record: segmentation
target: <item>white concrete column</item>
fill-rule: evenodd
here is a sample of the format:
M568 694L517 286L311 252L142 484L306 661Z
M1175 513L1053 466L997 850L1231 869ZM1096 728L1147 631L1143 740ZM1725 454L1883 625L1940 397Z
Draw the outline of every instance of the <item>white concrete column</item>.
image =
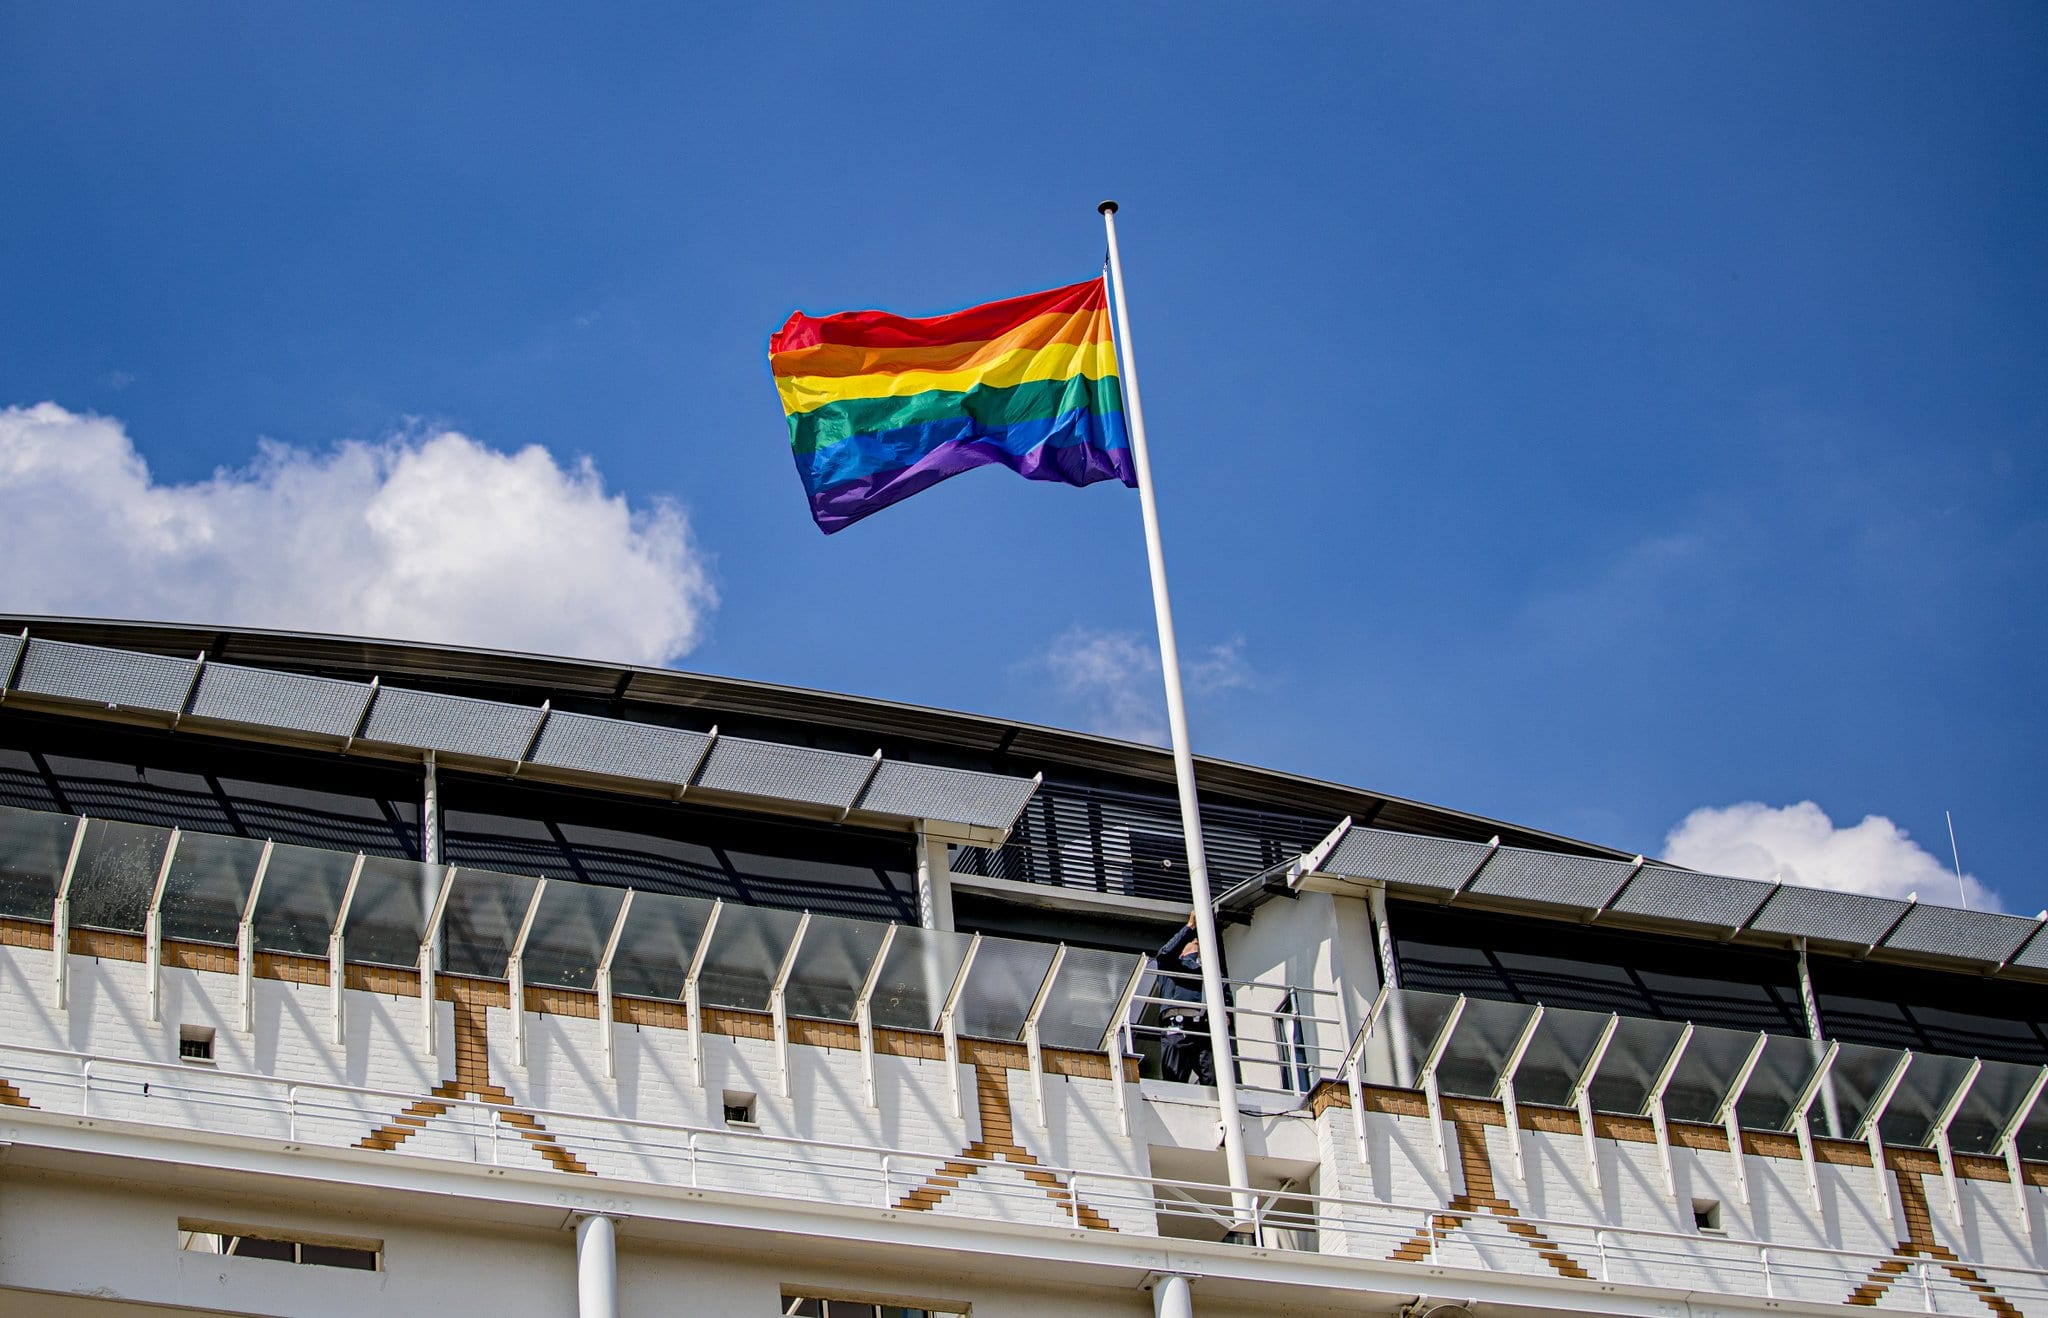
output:
M953 910L947 842L933 838L927 831L919 830L916 859L919 913L920 922L924 927L949 931L955 928Z
M578 1218L576 1229L578 1300L578 1318L618 1318L614 1221L600 1214Z
M1155 1279L1152 1290L1156 1318L1194 1318L1190 1278L1183 1275L1163 1275Z

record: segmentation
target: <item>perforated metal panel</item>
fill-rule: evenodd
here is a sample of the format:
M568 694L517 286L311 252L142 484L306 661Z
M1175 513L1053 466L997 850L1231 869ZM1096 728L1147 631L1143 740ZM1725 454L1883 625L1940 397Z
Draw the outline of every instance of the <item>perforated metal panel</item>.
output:
M1807 938L1867 948L1883 936L1908 906L1903 901L1784 884L1768 899L1746 927L1755 932Z
M688 783L702 761L711 738L702 733L656 725L569 713L552 713L531 756L532 764L677 785Z
M2012 960L2013 965L2026 967L2037 970L2048 971L2048 929L2044 929L2033 937Z
M1632 866L1627 863L1504 847L1483 869L1467 889L1469 893L1565 907L1596 910L1604 906L1629 876Z
M1613 912L1728 929L1739 928L1754 915L1773 889L1771 884L1753 880L1697 873L1664 865L1646 865L1609 906Z
M522 759L541 721L540 708L387 687L379 691L363 734L366 740L505 761Z
M863 811L917 819L932 819L1006 831L1014 824L1037 788L1034 780L896 761L883 762L858 803Z
M2022 917L1922 903L1910 910L1881 945L1886 949L1998 965L2010 958L2033 932L2037 922Z
M181 713L198 665L195 659L184 659L32 638L15 688L23 692L94 703L170 713Z
M341 738L356 734L373 689L367 684L226 664L208 664L202 673L191 712L192 717L280 728Z
M699 787L764 798L849 809L876 766L871 757L735 738L722 738L713 748L698 778Z
M18 634L0 635L0 690L8 685L23 644L23 637Z
M1324 873L1350 878L1367 879L1450 892L1458 891L1479 867L1491 850L1484 844L1373 829L1355 828L1348 831L1321 868Z

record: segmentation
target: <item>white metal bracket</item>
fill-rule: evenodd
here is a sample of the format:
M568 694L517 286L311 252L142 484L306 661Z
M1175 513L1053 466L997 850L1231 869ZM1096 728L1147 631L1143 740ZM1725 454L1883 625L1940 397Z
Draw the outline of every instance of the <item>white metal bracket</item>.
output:
M723 910L723 901L715 900L700 935L687 970L683 991L687 1028L690 1041L694 1080L701 1088L705 1083L704 1050L702 1031L702 1013L699 978Z
M1539 1002L1509 1051L1494 1095L1501 1102L1511 1158L1511 1171L1516 1183L1526 1190L1527 1184L1523 1135L1520 1127L1514 1077L1544 1017L1545 1007Z
M1942 1106L1934 1121L1932 1135L1937 1152L1953 1221L1958 1232L1963 1230L1963 1216L1949 1131L1955 1117L1982 1069L1982 1059L1973 1059L1971 1065L1955 1091Z
M1618 1013L1612 1013L1609 1018L1573 1085L1571 1100L1579 1115L1589 1180L1597 1202L1603 1194L1594 1113L1590 1090L1594 1078L1611 1044L1619 1023Z
M1100 1044L1109 1057L1111 1083L1118 1116L1120 1133L1128 1137L1131 1131L1125 1068L1126 1042L1132 1003L1149 971L1147 962L1140 957L1122 992Z
M893 922L885 927L881 942L872 960L856 1000L855 1013L861 1052L865 1105L872 1110L879 1108L874 1051L874 1036L872 1012L872 1000L899 927Z
M2048 1084L2048 1066L2044 1066L2036 1075L2021 1103L2000 1133L1997 1148L2006 1163L2022 1237L2028 1239L2032 1238L2032 1225L2030 1201L2027 1195L2023 1164L2018 1145L2018 1133L2028 1119Z
M183 831L175 826L170 832L166 848L153 888L145 920L145 965L147 981L147 1002L148 1018L151 1023L161 1022L162 956L162 922L161 907L168 879Z
M785 1099L791 1097L791 1082L786 1003L786 987L811 919L811 914L807 911L802 914L789 946L784 955L771 988L770 1007L778 1063L781 1094Z
M1467 996L1460 994L1438 1033L1425 1059L1418 1079L1425 1093L1431 1132L1434 1141L1439 1170L1448 1174L1448 1158L1447 1143L1444 1137L1437 1069L1467 1004Z
M596 991L604 1075L608 1081L616 1078L616 1046L614 1036L615 1003L612 988L612 964L633 902L634 890L628 889L610 931L600 964L595 974L594 987Z
M74 828L71 844L53 903L52 924L52 992L54 1009L61 1011L68 1009L70 890L76 870L89 820L80 815Z
M982 941L982 935L976 933L972 938L962 962L943 1004L939 1023L944 1045L944 1051L953 1115L957 1119L964 1115L959 1074L958 1041L956 1022L956 1008Z
M1687 1022L1670 1054L1665 1060L1652 1084L1648 1102L1661 1168L1669 1198L1676 1199L1677 1192L1664 1099L1666 1091L1694 1033L1694 1024Z
M1817 1214L1823 1212L1811 1129L1810 1112L1815 1099L1822 1091L1839 1051L1839 1042L1830 1041L1825 1047L1812 1074L1793 1105L1792 1125L1798 1138L1801 1156L1807 1176L1810 1199Z
M518 930L506 964L507 998L513 1039L512 1062L515 1067L526 1068L528 1061L528 1049L523 968L523 957L549 880L538 878Z
M437 1047L435 973L440 951L440 929L444 913L459 872L456 867L449 867L444 873L442 883L427 917L419 953L418 977L421 1007L420 1032L422 1051L429 1057L435 1056Z
M1862 1120L1858 1133L1864 1136L1870 1153L1876 1189L1885 1221L1890 1222L1893 1214L1893 1203L1880 1126L1881 1120L1915 1056L1910 1050L1905 1050L1883 1083Z
M346 988L345 935L346 926L366 861L366 854L358 852L342 895L330 934L328 949L332 1042L339 1047L345 1044L345 1010ZM267 850L263 864L267 871L269 857Z
M1028 1010L1023 1028L1029 1071L1034 1095L1036 1124L1042 1131L1047 1125L1044 1087L1043 1064L1039 1020L1067 953L1067 946L1063 943L1056 946L1052 960Z
M1738 1105L1768 1043L1769 1035L1760 1031L1753 1045L1740 1066L1715 1115L1725 1132L1730 1154L1733 1175L1741 1204L1746 1210L1751 1204L1744 1149L1738 1113Z

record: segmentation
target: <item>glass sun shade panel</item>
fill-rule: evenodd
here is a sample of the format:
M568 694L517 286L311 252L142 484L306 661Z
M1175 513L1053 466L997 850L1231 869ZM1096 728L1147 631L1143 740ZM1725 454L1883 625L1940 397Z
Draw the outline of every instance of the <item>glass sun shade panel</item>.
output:
M769 1010L773 984L801 920L799 913L778 909L727 904L720 914L699 979L699 999L704 1005L758 1011Z
M1133 954L1083 948L1069 948L1039 1019L1039 1038L1045 1046L1084 1050L1099 1049L1140 959Z
M419 964L427 914L437 897L446 872L443 866L383 857L367 857L343 929L347 960L389 966L413 966Z
M141 933L170 835L168 830L122 822L96 819L89 821L69 892L72 926Z
M870 1003L871 1017L877 1026L921 1030L936 1029L947 996L973 941L968 934L906 926L898 928Z
M456 871L439 932L446 972L496 979L505 979L510 955L537 882L536 878L465 868Z
M1573 1089L1611 1019L1608 1014L1567 1008L1548 1008L1515 1075L1515 1091L1520 1102L1559 1107L1571 1105Z
M285 844L275 845L255 906L252 922L255 947L262 951L298 955L325 956L357 856L353 853Z
M1414 1088L1419 1084L1421 1068L1457 1001L1457 996L1418 990L1395 990L1390 994L1374 1027L1374 1039L1386 1041L1383 1049L1368 1043L1362 1060L1364 1081L1373 1085Z
M1930 1147L1933 1142L1935 1121L1970 1071L1971 1059L1916 1053L1879 1122L1881 1137L1885 1144L1920 1148Z
M1603 1056L1589 1089L1594 1110L1622 1115L1643 1115L1647 1110L1652 1086L1684 1031L1682 1023L1624 1016L1619 1022L1610 1045Z
M1443 1093L1480 1098L1492 1098L1497 1092L1508 1057L1536 1010L1530 1005L1468 998L1439 1066L1439 1082Z
M1009 1041L1019 1040L1031 1005L1054 958L1054 945L986 937L971 967L959 1003L956 1017L958 1032L976 1037Z
M2048 1097L2044 1097L2035 1103L2023 1121L2017 1133L2017 1143L2021 1157L2032 1160L2048 1160Z
M1675 1120L1702 1123L1711 1123L1719 1119L1720 1109L1748 1057L1762 1036L1757 1032L1698 1025L1690 1039L1665 1094L1666 1115Z
M1860 1044L1842 1043L1824 1086L1824 1102L1816 1105L1817 1110L1825 1109L1830 1134L1842 1138L1863 1138L1861 1127L1879 1094L1904 1055L1900 1050Z
M673 1002L682 996L689 967L714 904L703 899L636 891L611 962L611 984L615 993ZM600 936L599 955L610 930L608 925Z
M1950 1144L1956 1152L1989 1155L2001 1152L1998 1146L1999 1136L2017 1114L2042 1067L1987 1060L1950 1125Z
M596 973L625 895L625 889L573 882L552 881L544 891L522 957L522 977L525 983L590 990L595 986ZM643 894L636 902L655 900Z
M49 921L57 890L78 822L76 817L0 806L0 916Z
M1738 1123L1744 1129L1782 1132L1790 1129L1794 1115L1793 1106L1819 1064L1826 1047L1801 1036L1768 1034L1762 1055L1736 1104Z
M266 845L257 839L197 833L182 834L168 875L161 904L162 930L164 938L222 945L235 945L240 921Z
M786 1009L790 1014L839 1021L854 1021L858 996L889 926L871 921L814 916L800 946L786 989Z

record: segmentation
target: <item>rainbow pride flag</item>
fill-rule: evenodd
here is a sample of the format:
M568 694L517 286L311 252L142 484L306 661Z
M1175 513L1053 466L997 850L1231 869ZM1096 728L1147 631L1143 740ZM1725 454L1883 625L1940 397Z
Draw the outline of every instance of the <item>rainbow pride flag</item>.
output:
M994 463L1031 479L1081 486L1108 479L1137 484L1123 413L1104 279L1097 279L919 320L877 311L853 311L818 317L796 311L770 339L770 365L788 419L794 456L818 526L828 535L962 471Z

